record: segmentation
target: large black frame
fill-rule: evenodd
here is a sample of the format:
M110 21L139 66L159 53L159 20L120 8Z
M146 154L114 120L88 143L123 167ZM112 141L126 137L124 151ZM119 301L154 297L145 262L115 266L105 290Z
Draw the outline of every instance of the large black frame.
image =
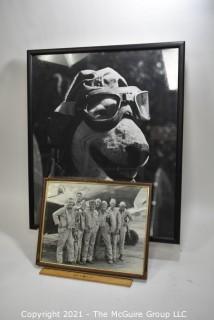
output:
M175 179L174 184L174 204L172 237L152 236L149 238L153 241L172 243L180 243L181 192L182 176L182 152L183 130L183 113L184 91L184 73L185 51L185 42L181 41L177 42L171 42L157 43L141 44L121 45L90 47L64 48L56 49L49 49L27 50L27 65L28 99L28 153L29 175L29 194L30 228L35 229L39 227L35 220L34 210L35 206L35 199L34 162L33 155L34 149L33 142L34 126L33 101L34 88L33 87L33 76L36 71L33 67L33 59L39 55L50 55L82 53L103 53L101 52L109 53L128 52L132 51L133 52L153 50L178 49L178 78L177 99L175 107L176 117L176 131L175 154L175 166L174 175ZM157 181L154 185L154 195L157 185ZM145 178L142 182L152 182ZM153 200L153 205L156 203ZM40 205L38 202L38 208Z

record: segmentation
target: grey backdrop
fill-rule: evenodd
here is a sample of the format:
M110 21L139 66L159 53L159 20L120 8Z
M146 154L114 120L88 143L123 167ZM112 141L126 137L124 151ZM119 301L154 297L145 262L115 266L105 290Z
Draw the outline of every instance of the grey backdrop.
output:
M0 228L0 290L4 299L0 298L0 309L3 320L20 319L20 310L41 311L49 310L82 309L86 312L97 309L108 311L112 309L142 311L150 310L157 311L170 311L185 308L189 314L189 319L200 320L209 320L212 316L213 305L214 235L213 229L214 221L213 206L214 156L213 140L214 98L213 80L214 62L214 4L212 0L167 0L163 1L153 0L102 0L76 0L36 0L0 0L0 107L1 112L0 137L1 155L0 178L1 215ZM37 231L28 230L28 183L27 160L27 92L26 69L26 49L141 43L186 40L186 62L184 122L183 175L182 206L181 246L151 243L149 267L149 278L146 284L136 280L130 289L76 281L38 276L39 268L34 266L37 237Z

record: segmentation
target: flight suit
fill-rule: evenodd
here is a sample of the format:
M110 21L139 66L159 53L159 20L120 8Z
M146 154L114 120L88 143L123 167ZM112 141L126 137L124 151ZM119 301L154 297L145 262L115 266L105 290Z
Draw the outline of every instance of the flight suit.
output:
M75 228L73 233L74 241L74 256L75 262L79 263L81 259L82 242L84 229L85 229L85 214L83 213L78 212L75 216Z
M126 209L122 211L119 208L118 213L119 213L121 222L120 223L120 227L119 244L119 255L121 258L124 254L124 252L125 238L127 229L129 221L131 220L131 221L133 220L130 214L129 213Z
M114 229L112 229L111 238L112 245L113 261L116 261L117 259L117 247L119 239L119 235L121 227L121 216L119 213L119 209L116 207L113 208L109 207L108 209L108 213L112 215L112 216L113 221Z
M98 243L99 243L101 238L103 239L106 249L106 256L107 260L112 262L113 258L112 248L111 239L111 231L112 233L115 229L115 225L112 213L108 213L107 209L104 213L101 209L99 216L99 222L98 239Z
M73 209L69 209L69 210L64 207L63 207L54 212L52 215L55 225L58 225L58 237L56 255L56 259L58 263L63 263L63 250L66 245L68 262L73 262L74 260L74 241L72 231L73 226L74 228L74 214Z
M87 261L92 262L93 258L94 248L96 237L97 232L99 227L98 214L99 213L95 210L91 211L90 208L86 208L85 213L85 230L83 240L82 260L82 262L86 262Z

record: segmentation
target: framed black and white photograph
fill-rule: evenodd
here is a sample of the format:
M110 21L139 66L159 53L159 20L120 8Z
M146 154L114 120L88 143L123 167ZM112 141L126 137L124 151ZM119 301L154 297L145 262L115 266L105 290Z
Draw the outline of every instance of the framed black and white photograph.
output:
M120 276L126 276L146 279L147 275L148 249L150 216L151 194L151 184L115 182L46 179L44 188L37 254L37 264L43 266L61 269L69 269L79 271L90 271L96 273Z
M152 218L150 236L152 240L166 242L179 243L180 239L181 180L182 160L183 100L184 74L184 42L171 42L165 43L60 49L34 50L28 50L28 119L30 228L38 228L43 177L72 177L80 179L96 179L102 181L113 181L148 182L154 185L152 201Z

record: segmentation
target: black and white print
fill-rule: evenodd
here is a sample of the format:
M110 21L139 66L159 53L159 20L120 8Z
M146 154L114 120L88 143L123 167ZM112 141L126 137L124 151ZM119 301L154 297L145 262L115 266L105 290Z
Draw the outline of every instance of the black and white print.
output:
M135 182L151 182L154 186L154 190L152 202L152 214L151 237L155 240L174 242L179 242L180 212L182 126L182 89L183 63L181 51L184 43L165 45L162 49L161 44L154 46L118 49L112 50L108 49L86 50L48 51L29 51L29 79L30 83L29 96L29 156L31 227L39 224L39 208L44 177L58 177L93 178L103 181L116 180Z
M148 237L149 209L150 189L148 185L130 184L105 183L70 181L64 182L62 181L48 180L46 187L42 219L42 225L40 229L39 257L37 262L51 266L91 269L93 271L116 272L122 274L130 274L141 278L145 273L147 255Z

